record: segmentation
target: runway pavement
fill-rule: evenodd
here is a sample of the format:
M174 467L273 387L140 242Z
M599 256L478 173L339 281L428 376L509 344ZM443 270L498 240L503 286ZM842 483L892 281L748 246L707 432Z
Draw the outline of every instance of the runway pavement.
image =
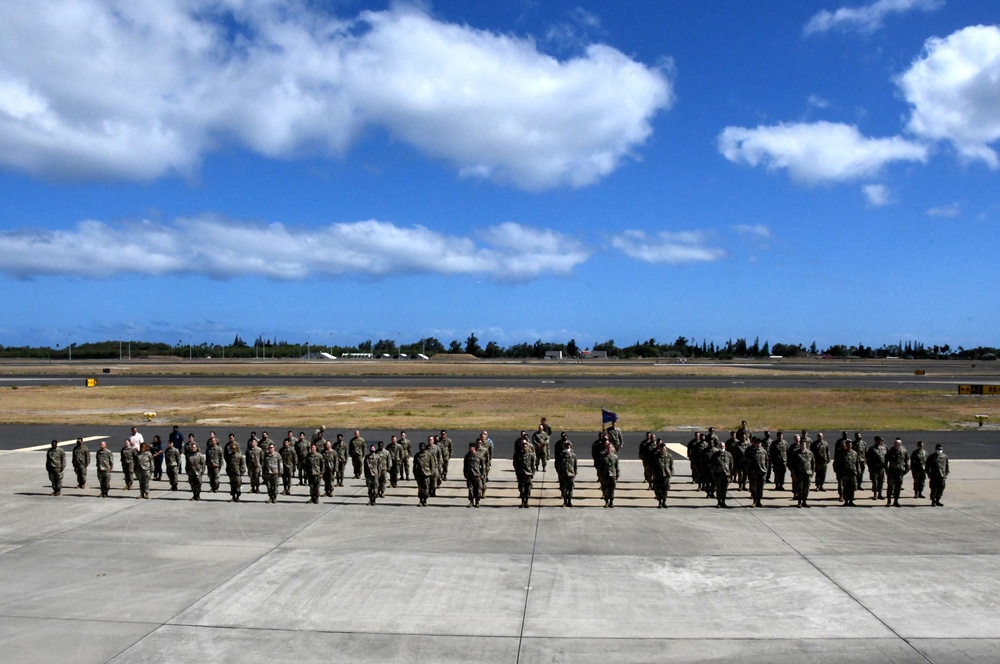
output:
M624 461L616 508L603 510L590 464L581 456L576 508L561 509L552 472L538 478L530 509L519 509L509 461L497 460L483 509L468 509L454 459L451 478L426 510L418 507L412 482L404 483L374 507L367 506L362 483L352 480L318 505L306 504L303 486L274 506L247 492L241 504L226 503L225 489L197 504L155 482L151 500L136 500L116 472L111 498L99 499L96 490L67 488L61 497L48 497L43 452L3 452L0 456L0 648L3 660L27 664L38 662L471 662L606 662L941 663L991 661L1000 647L1000 460L955 460L941 509L905 493L901 509L863 498L855 510L838 506L835 492L813 493L814 509L794 509L786 493L767 491L764 509L748 509L745 492L736 492L731 510L715 509L688 481L687 463L678 460L668 510L657 509L636 461Z

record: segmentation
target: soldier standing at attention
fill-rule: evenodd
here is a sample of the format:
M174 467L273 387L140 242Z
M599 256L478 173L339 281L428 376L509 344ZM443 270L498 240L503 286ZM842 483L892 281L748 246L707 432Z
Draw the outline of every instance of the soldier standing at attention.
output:
M656 445L648 454L650 458L654 491L658 502L658 508L668 508L667 499L670 486L670 481L673 471L673 462L665 443L661 440L657 440Z
M949 465L948 458L944 453L942 444L937 444L935 448L935 452L928 456L925 464L926 472L929 480L931 503L934 506L943 506L941 499L946 483L946 479L949 473Z
M378 483L381 465L381 458L376 449L376 446L372 445L363 460L363 471L367 487L369 500L368 505L375 505L378 494Z
M466 507L479 507L479 503L481 498L481 481L483 473L483 461L476 449L476 443L469 443L469 450L463 459L463 476L465 477L468 490L469 500L469 505Z
M290 495L291 488L293 479L298 461L297 454L293 446L291 438L286 438L283 442L280 454L282 462L282 473L283 495Z
M923 441L917 441L916 448L910 457L910 467L913 479L914 498L924 498L923 491L925 485L926 475L925 467L927 456L924 446Z
M701 486L698 470L698 465L695 460L696 448L699 445L703 438L703 434L700 432L696 432L695 437L687 443L687 457L690 463L690 469L692 481L695 485Z
M879 436L875 436L873 446L866 451L866 458L868 471L872 484L872 500L883 499L883 490L885 478L885 458L887 451L882 438Z
M747 452L745 459L752 507L762 507L762 498L768 467L767 453L762 446L762 442L758 439L754 439L751 447Z
M337 463L337 457L336 452L333 448L331 441L325 440L322 454L324 461L324 471L323 475L324 485L324 495L327 497L332 497L334 493L335 477L335 470Z
M740 440L745 436L748 442L751 440L753 436L752 432L748 429L747 421L743 420L745 421L741 421L741 425L739 429L735 432L735 436L736 440Z
M815 459L805 439L800 439L799 444L799 452L796 458L797 469L796 470L795 481L797 485L795 492L797 507L811 508L807 501L813 476L815 472Z
M324 449L325 433L326 428L325 425L321 425L318 429L315 430L311 439L311 443L317 445L317 449L320 450Z
M863 439L859 431L854 434L855 438L852 444L852 449L858 454L860 466L860 473L857 482L857 489L859 490L863 489L863 479L865 471L867 459L867 452L868 448L867 444Z
M209 440L208 447L205 455L211 493L217 493L219 488L220 472L221 474L224 458L224 454L216 439L213 435Z
M320 487L325 467L325 462L322 455L314 444L310 444L309 453L304 461L305 473L310 492L310 502L314 504L319 504Z
M417 453L413 458L413 476L417 483L418 491L419 506L426 506L428 498L430 494L430 487L433 479L435 460L432 454L427 448L427 443L421 442Z
M572 502L575 480L577 473L577 457L573 451L572 445L564 431L557 445L558 454L554 458L555 467L559 479L560 489L564 507L572 507Z
M245 461L249 479L251 493L259 493L264 450L258 444L256 440L252 440L249 448L246 454Z
M140 451L135 457L135 469L139 485L139 495L137 499L149 499L149 485L152 475L154 467L153 457L148 443L141 443Z
M162 478L163 456L163 449L162 442L159 435L154 435L150 447L150 451L154 462L152 478L155 481L160 481Z
M546 417L541 417L540 422L540 426L543 431L551 438L552 432L552 427L548 423Z
M283 476L282 469L283 464L280 456L276 451L273 443L270 443L263 459L262 466L263 479L267 490L268 496L267 502L272 503L276 503L279 477ZM291 480L289 476L289 485Z
M736 477L739 490L746 490L747 479L746 474L745 455L750 447L750 442L746 434L741 435L737 432L736 443L732 452L734 459L734 473Z
M828 466L831 460L829 447L825 440L822 433L818 433L816 438L811 447L815 465L815 486L817 491L825 491L824 485Z
M655 492L653 484L653 457L656 452L656 439L652 432L647 432L644 440L639 443L637 452L643 467L644 480L649 488Z
M896 438L893 447L886 452L885 461L885 469L887 481L886 506L900 506L899 499L904 476L909 472L909 456L900 438Z
M712 452L709 462L709 466L711 470L714 481L715 491L715 497L717 501L717 507L722 508L728 508L726 501L728 486L731 481L733 470L733 456L721 445Z
M389 454L385 449L382 441L378 441L376 447L376 454L379 460L378 473L378 480L377 493L379 498L384 497L387 480L387 474L389 466Z
M50 448L46 454L46 468L53 491L50 495L56 496L60 496L64 469L65 465L65 452L59 448L57 440L52 440Z
M135 471L135 458L138 452L131 445L128 440L126 440L120 453L120 458L125 484L125 490L131 490L134 480L133 476Z
M539 424L538 429L532 434L532 445L534 449L535 463L535 471L540 466L543 473L546 471L547 462L549 457L549 446L550 438L549 434L545 432L543 425Z
M192 440L189 444L189 448L191 453L187 461L187 472L189 484L191 488L193 501L200 501L200 496L202 484L202 478L206 469L207 462L204 454L199 451L197 443Z
M100 489L100 493L101 497L108 497L111 483L111 476L114 465L113 461L114 457L113 453L107 448L106 442L102 441L99 449L96 455L96 465Z
M385 448L387 457L389 486L396 489L400 474L402 459L401 449L396 436L392 435L388 444Z
M432 475L429 487L429 493L430 497L436 497L436 491L441 482L441 449L436 443L436 437L432 435L428 437L427 446L427 450L433 458Z
M402 458L402 473L403 477L406 481L410 481L410 468L412 456L412 449L411 442L407 437L405 431L401 431L400 434L399 443L403 457Z
M348 447L347 443L344 439L343 434L338 433L333 446L335 452L336 460L334 471L334 477L337 487L343 487L344 475L346 465L348 457Z
M178 490L178 475L180 471L182 457L181 452L175 445L173 440L168 440L167 447L164 452L164 459L167 477L170 485L170 490L174 491Z
M77 488L82 489L86 489L86 481L87 469L90 463L90 452L84 443L83 438L78 438L72 454L72 463L78 482Z
M529 448L529 444L526 438L522 437L519 441L513 457L513 467L518 483L519 496L521 501L519 508L529 508L528 501L530 500L535 463L535 456Z
M801 436L795 434L794 440L789 447L787 454L787 469L791 480L793 499L798 502L800 499L798 493L798 474L802 466L799 459L801 452Z
M783 436L783 432L777 431L777 438L771 445L769 451L769 458L774 475L774 489L779 491L784 490L784 480L787 467L787 461L788 445Z
M349 442L349 448L353 469L354 479L360 479L362 470L362 463L365 453L365 439L361 437L359 429L354 431L354 436Z
M246 462L238 444L234 438L230 446L230 451L226 469L230 486L231 502L239 502L240 500L243 475L246 473Z
M853 448L853 443L850 441L845 441L839 460L840 466L839 470L841 479L842 493L842 497L844 506L856 506L854 502L855 495L859 482L859 478L861 473L860 456ZM838 461L835 458L835 467Z
M307 484L309 470L306 460L311 453L311 447L309 441L306 440L304 432L300 432L297 439L294 444L297 460L298 480L299 486Z
M441 449L442 458L441 477L441 481L446 481L448 476L448 468L453 452L453 442L447 435L447 431L442 429L438 440L438 444Z
M619 428L617 418L611 422L613 423L606 430L609 440L614 448L614 451L617 456L620 452L623 446L623 431Z
M613 505L617 481L620 475L619 464L619 460L612 442L609 439L605 444L605 449L604 454L598 456L597 472L606 508L613 508Z
M486 496L486 492L488 480L486 455L488 454L485 444L480 436L474 443L476 447L476 452L482 461L482 474L480 484L480 496L484 498Z
M610 441L607 433L602 431L592 445L592 457L595 470L598 474L598 480L600 480L600 472L599 470L600 460L606 453Z

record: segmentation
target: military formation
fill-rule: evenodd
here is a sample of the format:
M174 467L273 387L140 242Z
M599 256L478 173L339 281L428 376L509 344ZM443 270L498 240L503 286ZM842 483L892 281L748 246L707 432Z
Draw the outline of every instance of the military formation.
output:
M202 449L192 433L186 439L175 425L164 447L157 435L149 445L134 426L116 456L104 441L94 456L101 496L108 498L117 455L126 491L138 490L137 499L149 499L150 481L161 481L165 469L170 491L178 491L180 478L186 475L192 501L200 501L206 478L208 492L219 493L223 477L227 480L231 502L240 502L245 480L252 494L266 493L268 503L277 503L279 495L292 496L293 483L308 488L308 502L317 504L343 486L349 463L354 480L364 479L370 506L404 482L415 482L419 507L427 506L447 477L455 445L445 429L418 443L416 453L405 431L370 445L356 429L349 441L340 433L328 440L325 426L315 430L311 438L289 431L281 443L253 431L244 446L231 433L223 444L212 431ZM809 494L827 491L828 469L832 465L838 499L845 506L855 506L867 475L872 499L898 508L907 474L912 480L913 498L924 498L928 486L931 505L940 506L950 468L941 444L928 454L921 440L910 453L898 437L889 445L878 435L870 446L857 431L851 438L846 430L831 447L819 432L813 440L805 429L787 441L784 432L753 434L745 421L723 442L712 427L696 434L685 446L693 483L721 508L731 507L727 502L733 491L748 492L751 507L761 507L765 489L769 484L774 498L788 491L796 507L810 509ZM547 472L550 461L557 476L562 507L573 507L579 460L566 432L553 441L552 430L544 417L530 436L523 430L514 442L512 465L517 484L520 509L530 507L536 474ZM614 508L625 436L615 420L591 443L591 456L605 508ZM643 480L656 499L658 508L666 508L675 464L665 441L648 432L636 451L643 468ZM469 445L461 464L470 508L478 508L488 494L495 445L484 430ZM45 458L53 495L60 496L67 454L53 440ZM70 457L79 490L86 488L91 454L83 439L77 440Z

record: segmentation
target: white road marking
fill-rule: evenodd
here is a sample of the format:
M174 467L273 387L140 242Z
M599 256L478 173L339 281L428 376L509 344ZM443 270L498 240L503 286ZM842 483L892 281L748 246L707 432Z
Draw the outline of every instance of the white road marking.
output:
M685 458L687 458L687 452L686 445L679 444L675 443L669 443L665 445L668 449Z
M44 444L23 448L16 449L10 451L17 452L24 452L37 451L50 448L51 443ZM107 435L103 436L93 436L82 438L85 443L97 440L101 440L110 438L110 436ZM63 446L77 443L75 438L70 440L62 441L57 442L57 446Z

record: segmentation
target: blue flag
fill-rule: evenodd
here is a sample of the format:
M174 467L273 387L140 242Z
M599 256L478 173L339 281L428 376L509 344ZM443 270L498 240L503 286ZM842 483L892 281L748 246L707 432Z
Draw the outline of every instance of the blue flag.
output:
M611 411L602 408L602 424L605 424L609 422L617 422L618 418L617 414Z

